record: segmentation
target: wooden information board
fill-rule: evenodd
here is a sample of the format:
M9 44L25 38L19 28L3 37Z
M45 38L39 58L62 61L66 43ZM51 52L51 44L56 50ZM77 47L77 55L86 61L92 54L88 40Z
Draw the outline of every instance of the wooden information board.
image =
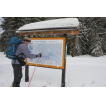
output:
M44 67L53 68L60 69L64 69L65 63L65 50L66 38L64 37L51 37L49 38L31 38L31 42L28 46L30 51L31 51L32 54L37 54L42 53L42 57L38 59L38 58L32 59L30 60L31 59L26 59L26 64L29 65L36 66L37 63L37 66Z

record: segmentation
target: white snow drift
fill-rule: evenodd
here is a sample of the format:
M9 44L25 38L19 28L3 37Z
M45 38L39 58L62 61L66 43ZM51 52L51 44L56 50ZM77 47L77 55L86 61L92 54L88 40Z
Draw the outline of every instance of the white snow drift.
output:
M106 87L106 56L98 57L92 57L88 55L86 55L84 56L73 57L69 56L67 57L66 66L66 87ZM47 85L47 87L61 87L61 82L62 70L58 69L54 69L48 68L37 67L31 83L30 86L31 87L41 87ZM1 51L0 53L0 87L9 87L11 84L13 80L13 70L11 64L11 60L10 60L7 58L5 56ZM28 87L29 82L25 82L25 70L23 70L23 77L21 81L21 87ZM29 77L30 79L32 75L35 67L34 66L30 66L29 69Z

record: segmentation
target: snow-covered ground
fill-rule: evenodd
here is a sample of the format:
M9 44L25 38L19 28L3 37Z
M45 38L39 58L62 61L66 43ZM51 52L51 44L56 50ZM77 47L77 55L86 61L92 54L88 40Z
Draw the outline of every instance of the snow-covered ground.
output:
M106 56L98 57L92 57L88 55L86 55L84 56L73 57L69 56L67 57L66 66L66 87L106 87ZM58 69L54 69L48 68L37 67L35 71L35 73L31 82L30 87L41 87L46 85L46 87L61 87L61 82L62 70ZM0 87L9 87L11 84L13 80L13 70L11 64L11 60L7 59L3 53L1 51L0 54ZM29 82L25 82L25 70L23 70L23 78L22 78L20 86L23 87L28 87ZM30 66L29 69L29 79L30 79L33 73L35 67L34 66Z

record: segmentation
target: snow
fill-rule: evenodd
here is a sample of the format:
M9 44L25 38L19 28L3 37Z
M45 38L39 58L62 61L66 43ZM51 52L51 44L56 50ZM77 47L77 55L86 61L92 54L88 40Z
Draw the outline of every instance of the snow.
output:
M0 26L2 23L3 19L4 18L0 17Z
M56 28L69 27L77 27L78 29L79 22L77 18L64 18L62 19L57 19L44 21L38 22L27 24L19 28L17 32L16 30L17 34L20 30L26 30L39 29L52 28Z
M96 57L92 57L88 55L81 56L75 57L74 58L68 55L66 63L66 87L106 87L106 56ZM62 70L60 69L55 69L39 67L36 67L35 73L33 77L32 81L30 85L30 87L41 87L45 85L47 85L47 87L61 87L61 80ZM5 56L1 51L0 53L0 87L9 87L11 84L13 80L13 70L11 64L11 60L10 60L7 58ZM21 87L27 87L29 83L30 82L25 82L25 68L23 71L23 77L21 81ZM29 66L29 76L30 80L33 73L35 67L33 66Z

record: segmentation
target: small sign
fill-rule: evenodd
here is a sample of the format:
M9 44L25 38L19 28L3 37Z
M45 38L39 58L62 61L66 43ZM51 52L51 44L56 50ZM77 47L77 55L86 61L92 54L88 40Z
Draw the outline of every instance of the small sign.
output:
M67 45L66 43L66 48L65 55L65 59L67 59Z

